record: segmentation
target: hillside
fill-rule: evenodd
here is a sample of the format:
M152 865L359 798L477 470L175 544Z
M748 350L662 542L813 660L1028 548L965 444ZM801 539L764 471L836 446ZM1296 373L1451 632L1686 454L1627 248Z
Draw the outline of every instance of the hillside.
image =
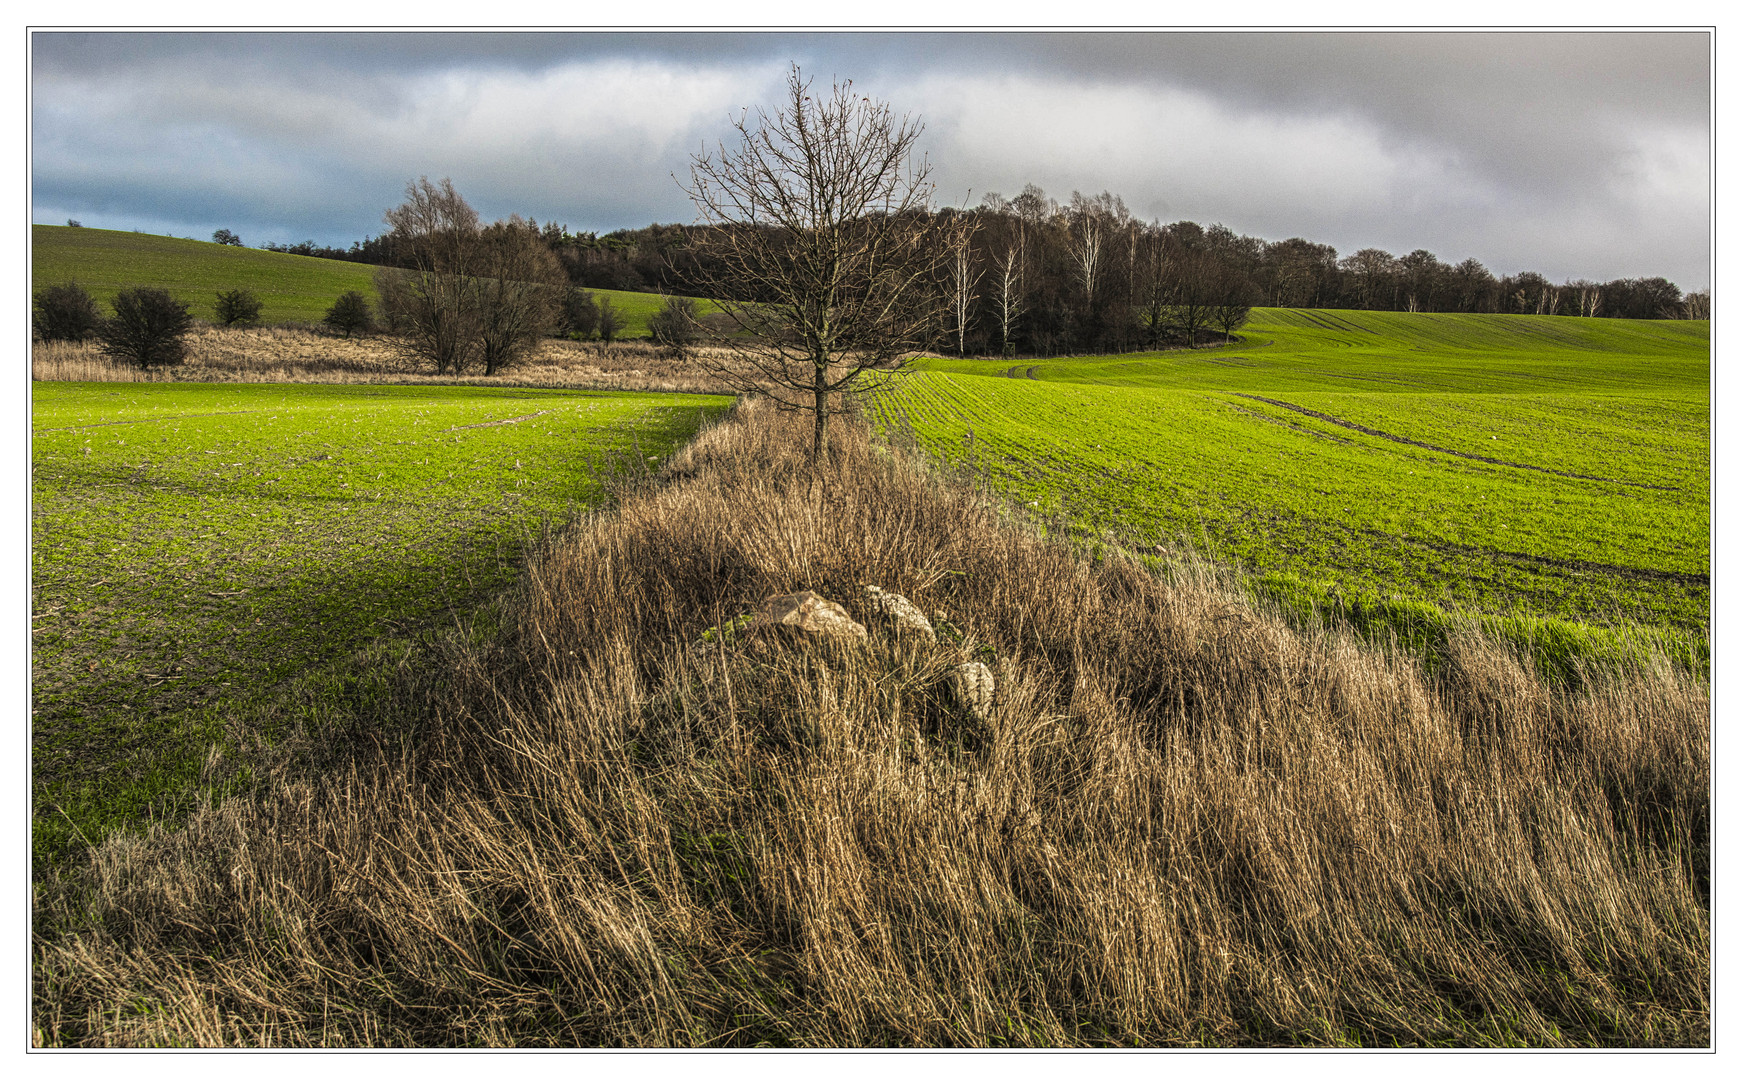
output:
M1395 610L1386 623L1417 618L1423 604L1585 623L1639 623L1700 633L1709 618L1709 347L1707 322L1260 309L1233 345L1205 349L1032 361L924 360L916 376L880 398L873 413L885 430L910 437L938 457L973 466L1000 492L1090 534L1170 549L1185 541L1240 565L1291 605Z
M211 319L217 291L251 289L263 302L262 323L272 325L318 322L339 294L356 289L376 303L372 266L143 233L64 226L32 225L32 289L74 281L87 288L105 313L110 299L124 288L140 286L162 287L187 304L195 317ZM625 319L624 337L642 337L647 335L647 320L664 300L656 293L592 290L596 297L609 298Z

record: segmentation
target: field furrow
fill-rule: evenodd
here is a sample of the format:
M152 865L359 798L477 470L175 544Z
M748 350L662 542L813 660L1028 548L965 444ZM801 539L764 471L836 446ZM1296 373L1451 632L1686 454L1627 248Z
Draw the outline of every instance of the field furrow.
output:
M1270 311L1256 313L1241 343L1193 352L1064 359L1012 366L1008 361L926 361L898 398L919 443L941 458L974 466L1014 501L1097 536L1110 531L1139 546L1191 542L1270 581L1295 581L1304 593L1395 597L1472 610L1703 632L1709 612L1709 402L1704 325L1531 317Z

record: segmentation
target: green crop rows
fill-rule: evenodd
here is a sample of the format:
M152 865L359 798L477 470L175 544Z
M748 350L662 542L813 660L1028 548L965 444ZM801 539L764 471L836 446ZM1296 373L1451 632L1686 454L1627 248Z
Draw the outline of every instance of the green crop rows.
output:
M318 323L335 300L345 291L359 290L375 304L374 266L147 234L62 226L32 225L33 286L39 288L75 280L86 288L106 315L110 299L125 287L148 286L166 289L198 318L212 319L217 292L236 289L252 290L262 301L261 322L266 325ZM658 310L665 297L652 293L592 289L597 298L609 298L624 321L623 337L645 337L648 318Z
M1295 607L1387 604L1702 633L1709 614L1708 324L1533 317L1259 310L1236 345L1186 352L1021 363L932 360L873 405L878 422L954 462L972 460L1003 493L1095 536L1110 531L1132 545L1176 547L1182 540L1241 566L1273 594Z
M432 628L469 617L475 601L509 582L526 537L602 497L601 469L653 468L729 398L447 387L38 383L33 385L32 627L35 844L39 867L79 835L89 838L187 792L210 745L278 735L345 693L358 653L392 654Z

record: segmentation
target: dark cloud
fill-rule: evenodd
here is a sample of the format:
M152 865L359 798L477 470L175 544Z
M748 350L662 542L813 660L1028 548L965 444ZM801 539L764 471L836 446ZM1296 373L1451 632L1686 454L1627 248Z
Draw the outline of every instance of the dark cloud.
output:
M204 235L223 225L250 239L346 241L380 230L380 215L415 175L448 176L487 217L519 212L596 230L694 217L672 178L738 107L773 103L789 61L826 80L839 75L927 120L927 143L946 202L1036 181L1062 200L1073 190L1115 190L1141 216L1216 221L1271 239L1300 234L1348 250L1370 245L1481 259L1500 272L1532 267L1554 277L1663 273L1689 289L1709 284L1710 38L1702 33L632 33L38 33L31 36L34 219Z

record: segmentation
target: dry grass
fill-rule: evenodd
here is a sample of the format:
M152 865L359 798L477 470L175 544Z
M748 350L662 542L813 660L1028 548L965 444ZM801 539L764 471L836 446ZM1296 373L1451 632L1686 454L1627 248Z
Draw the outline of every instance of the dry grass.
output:
M1295 632L1195 563L1159 574L1119 556L1098 562L1018 526L971 486L944 481L845 424L819 494L805 470L799 421L747 408L673 460L662 479L549 542L501 611L507 630L490 648L450 645L404 693L404 714L337 764L283 776L267 795L195 812L182 828L115 838L38 895L34 1025L39 1044L360 1045L1706 1045L1709 1029L1708 694L1665 664L1589 673L1578 691L1549 689L1503 647L1466 634L1428 674L1418 659L1372 650L1335 631ZM967 637L936 652L876 634L860 648L698 647L703 630L775 593L810 587L853 608L870 582L946 611ZM950 663L994 650L998 704L984 727L953 710L939 686Z
M36 381L136 381L385 383L410 384L426 383L711 393L732 391L694 359L678 359L660 347L641 341L608 344L551 339L544 342L529 356L497 376L434 376L408 365L385 338L371 337L344 338L309 327L229 328L201 325L190 335L187 359L176 368L147 374L105 358L94 343L33 343L32 374Z

